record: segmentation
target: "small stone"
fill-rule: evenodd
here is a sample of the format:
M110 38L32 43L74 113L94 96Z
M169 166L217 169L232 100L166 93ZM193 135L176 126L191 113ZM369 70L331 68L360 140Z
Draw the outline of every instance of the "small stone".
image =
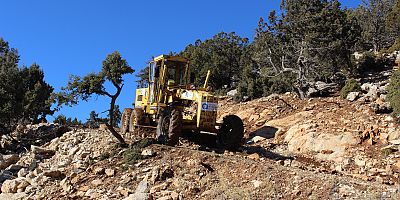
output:
M254 181L250 181L252 182L254 187L256 188L260 187L263 183L262 181L256 180L252 180Z
M129 195L129 191L126 189L122 189L124 190L120 190L119 193L124 196L127 197Z
M167 186L167 183L164 182L164 183L154 186L150 188L150 194L152 194L158 192L162 190L165 190Z
M150 199L150 194L146 193L133 193L135 194L131 194L127 197L122 200L146 200Z
M141 154L143 156L154 156L155 154L155 152L151 149L144 149Z
M78 188L79 191L86 192L90 189L89 186L82 186Z
M101 175L105 173L105 169L101 167L98 167L94 169L93 172L98 175Z
M398 140L392 140L388 142L394 145L400 145L400 139L396 139Z
M279 160L275 162L277 163L275 164L282 165L283 167L284 163L284 160Z
M31 184L35 186L42 186L48 182L50 178L46 176L45 176L42 174L40 174L40 175L36 177L31 180Z
M1 189L2 193L16 193L18 188L17 187L18 185L16 181L14 180L7 180L2 184Z
M114 176L115 172L115 170L111 169L107 169L106 168L105 173L108 177L110 177Z
M364 160L362 160L358 158L354 159L355 164L358 166L362 167L366 165L366 161Z
M255 122L256 127L257 126L261 126L265 124L266 120L267 119L262 119Z
M353 101L357 99L360 93L358 92L351 92L347 95L346 99L350 101Z
M42 148L37 146L31 145L31 151L35 154L43 156L45 158L49 158L53 156L54 154L55 156L55 152L54 150Z
M43 172L40 168L36 168L36 169L32 171L34 172L32 172L34 176L37 176Z
M92 199L96 199L100 197L100 195L97 191L93 189L88 189L90 190L86 191L85 196L90 197Z
M169 200L173 199L169 196L163 196L165 197L161 197L156 200Z
M96 179L92 181L91 184L95 186L98 186L102 184L103 182L103 181L99 179Z
M256 153L254 153L249 155L246 157L253 160L259 160L260 156Z
M62 177L63 175L63 173L61 171L57 170L48 170L43 172L43 176L49 177L57 179Z
M18 189L22 189L24 191L26 187L30 185L28 181L24 178L18 178L21 179L17 182L19 182L17 187Z
M256 136L251 139L254 143L256 143L266 140L266 138L260 136Z
M382 184L384 181L382 177L378 176L376 176L375 179L376 182Z
M397 161L395 164L395 165L399 170L400 168L400 161Z
M344 171L343 170L343 169L342 165L336 165L334 169L338 172Z
M18 171L17 175L19 176L17 177L25 177L29 172L26 168L22 168L22 169Z
M73 148L69 150L68 156L69 155L70 156L75 155L78 150L79 150L79 146L77 146Z
M170 197L174 200L178 200L179 198L179 194L177 192L173 191L172 191L170 195Z
M148 184L146 180L145 182L144 180L140 182L135 191L135 193L144 193L146 192L148 188Z
M282 165L287 167L291 165L291 160L290 159L286 159L285 161L284 159L284 164Z
M65 192L70 193L68 192L72 191L72 187L71 182L67 179L69 178L64 178L66 179L63 179L60 183L61 186Z

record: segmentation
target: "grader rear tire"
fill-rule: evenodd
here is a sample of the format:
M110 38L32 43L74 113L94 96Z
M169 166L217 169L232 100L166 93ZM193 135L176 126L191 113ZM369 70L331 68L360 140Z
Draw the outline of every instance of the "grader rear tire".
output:
M243 121L238 116L234 115L228 115L223 118L223 122L218 132L218 142L222 148L230 150L236 150L241 145L244 134L244 130Z
M131 108L125 108L122 114L121 119L120 131L124 134L128 131L130 122L130 117L133 109Z
M139 109L134 109L131 113L129 123L130 121L129 126L129 132L134 132L137 125L142 125L143 117L143 110Z

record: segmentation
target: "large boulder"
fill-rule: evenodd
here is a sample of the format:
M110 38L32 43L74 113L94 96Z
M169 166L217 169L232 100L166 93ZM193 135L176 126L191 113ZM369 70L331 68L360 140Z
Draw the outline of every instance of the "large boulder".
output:
M327 95L335 92L338 91L339 87L340 86L336 83L326 83L321 81L317 81L317 82L310 84L310 86L305 94L309 97L325 96Z
M265 124L271 127L274 127L278 129L275 135L277 141L288 143L288 150L294 153L316 153L317 158L328 160L335 160L345 154L346 148L359 143L359 138L351 133L349 132L342 132L338 133L332 132L328 132L321 130L317 130L318 125L308 120L316 113L312 111L303 111L284 118L272 120Z
M295 125L288 130L285 135L284 141L288 143L288 150L295 153L317 153L316 157L323 159L330 160L334 160L344 155L346 148L352 145L355 145L359 143L359 138L351 133L350 132L346 132L335 135L330 133L320 133L315 130L316 124L298 124L300 125Z

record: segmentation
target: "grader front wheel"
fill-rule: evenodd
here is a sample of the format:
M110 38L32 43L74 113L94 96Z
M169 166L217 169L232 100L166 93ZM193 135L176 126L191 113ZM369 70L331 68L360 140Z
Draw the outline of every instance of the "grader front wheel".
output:
M160 118L158 122L157 129L157 139L159 143L170 145L172 146L177 144L179 142L179 138L181 134L182 124L182 111L177 108L172 108L174 109L169 109L165 110L163 114Z
M241 144L244 134L244 126L242 120L238 116L234 115L228 115L223 118L223 122L218 132L218 142L222 148L230 150L236 150Z

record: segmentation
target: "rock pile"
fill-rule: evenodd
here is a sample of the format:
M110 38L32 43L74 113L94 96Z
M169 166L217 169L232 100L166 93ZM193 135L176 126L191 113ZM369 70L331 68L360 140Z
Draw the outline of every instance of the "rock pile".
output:
M92 130L73 130L53 139L49 142L40 147L31 144L30 151L21 154L21 156L15 155L3 155L1 161L1 169L3 169L0 183L2 183L1 189L2 193L19 193L24 192L30 197L40 198L43 194L42 191L46 184L53 182L62 185L62 188L67 192L72 190L70 182L74 180L73 178L86 171L93 159L98 158L106 150L103 146L108 146L115 141L110 134L102 131ZM112 176L115 172L111 169L101 170L108 176ZM56 133L56 131L52 131L51 133Z
M70 128L57 124L49 123L39 123L41 124L27 125L18 125L15 131L10 134L12 135L2 135L0 142L0 149L2 149L4 154L15 153L19 153L25 151L30 148L30 145L40 146L48 142L54 138L60 137L62 135L66 132L70 130Z

